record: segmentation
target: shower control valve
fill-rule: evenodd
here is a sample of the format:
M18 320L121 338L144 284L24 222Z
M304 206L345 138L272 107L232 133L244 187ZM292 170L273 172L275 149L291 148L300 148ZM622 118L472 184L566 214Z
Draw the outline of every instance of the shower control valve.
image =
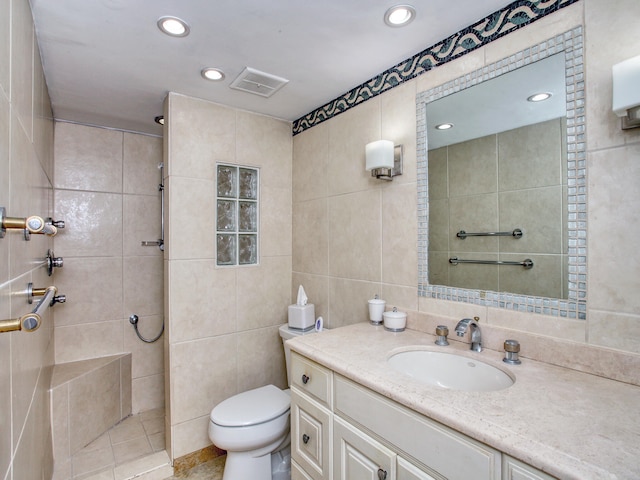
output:
M46 256L47 264L47 268L48 276L51 276L53 273L53 268L62 268L64 263L64 262L62 257L55 257L53 251L49 249Z

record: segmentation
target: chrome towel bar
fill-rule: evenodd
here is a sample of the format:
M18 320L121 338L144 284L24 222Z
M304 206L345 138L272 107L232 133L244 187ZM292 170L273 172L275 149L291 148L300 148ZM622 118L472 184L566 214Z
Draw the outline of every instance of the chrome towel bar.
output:
M464 239L469 236L511 236L517 239L521 238L523 236L523 232L519 227L510 232L484 232L470 233L463 230L459 231L456 235L459 239Z
M521 266L527 269L533 268L534 264L531 259L526 259L522 262L512 261L503 261L481 260L468 260L460 259L456 257L451 257L448 262L453 265L457 265L460 263L481 264L492 265L504 265Z

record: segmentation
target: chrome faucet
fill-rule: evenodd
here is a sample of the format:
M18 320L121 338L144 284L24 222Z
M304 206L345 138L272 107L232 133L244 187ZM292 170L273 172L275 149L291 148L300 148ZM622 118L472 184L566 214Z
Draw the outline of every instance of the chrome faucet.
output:
M470 349L477 352L481 352L482 348L481 331L479 325L478 326L479 317L474 317L473 319L469 318L465 318L459 321L454 329L458 337L463 337L469 327L471 327L471 342Z

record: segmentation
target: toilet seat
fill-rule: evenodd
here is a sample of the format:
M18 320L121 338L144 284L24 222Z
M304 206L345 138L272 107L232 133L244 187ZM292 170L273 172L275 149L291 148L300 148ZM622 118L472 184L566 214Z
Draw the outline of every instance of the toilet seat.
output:
M244 392L231 397L218 404L211 412L210 417L211 422L223 427L243 427L260 424L275 419L290 409L290 396L284 391L273 385L269 385Z

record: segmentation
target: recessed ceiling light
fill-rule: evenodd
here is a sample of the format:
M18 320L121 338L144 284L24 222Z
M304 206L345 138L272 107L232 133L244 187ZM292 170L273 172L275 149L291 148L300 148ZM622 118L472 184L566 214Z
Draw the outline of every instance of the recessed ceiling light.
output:
M204 68L201 72L202 77L208 80L215 81L219 81L224 79L225 77L225 73L220 70L216 68L207 67L209 68Z
M553 94L549 93L543 92L545 93L539 93L532 95L527 98L527 101L532 102L538 102L543 101L549 99L552 95Z
M414 7L409 5L397 5L392 7L387 10L384 16L384 20L387 25L393 27L399 27L404 26L411 22L416 16L416 11Z
M447 130L453 128L454 125L451 123L445 123L437 125L434 127L439 130Z
M189 25L183 20L176 17L170 16L163 16L158 19L157 24L161 31L166 34L172 36L179 37L183 37L188 35L190 31Z
M164 116L160 115L161 116L156 116L154 119L155 122L162 126L164 126L165 122L164 120Z

